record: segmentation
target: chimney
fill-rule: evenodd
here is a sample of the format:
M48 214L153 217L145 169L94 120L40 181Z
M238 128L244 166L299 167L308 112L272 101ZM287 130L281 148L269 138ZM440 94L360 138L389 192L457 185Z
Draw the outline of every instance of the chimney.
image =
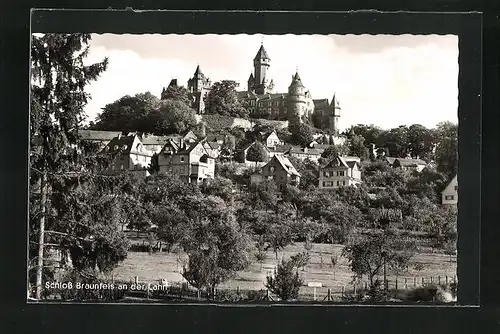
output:
M183 149L184 147L184 139L182 138L180 138L180 149Z
M120 140L122 136L121 132L120 135L119 133L117 137L118 139L119 140Z

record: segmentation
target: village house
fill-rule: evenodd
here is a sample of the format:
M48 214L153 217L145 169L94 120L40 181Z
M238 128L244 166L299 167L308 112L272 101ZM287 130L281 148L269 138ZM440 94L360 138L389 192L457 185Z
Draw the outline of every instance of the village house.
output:
M319 188L324 189L332 189L344 186L356 185L361 183L361 178L360 163L355 159L347 160L343 157L336 157L323 167L320 168L319 173Z
M424 161L419 159L404 158L396 158L391 165L394 168L400 168L404 170L421 172L427 165L428 164Z
M261 134L263 143L265 144L265 146L271 149L276 147L279 145L283 145L284 143L278 136L278 135L275 129L270 132Z
M239 150L239 154L241 155L243 159L242 159L245 164L256 164L257 166L265 164L265 162L257 162L257 163L253 161L247 160L247 154L249 149L256 144L256 142L252 142L245 145ZM264 147L269 157L270 155L270 150L264 144L263 146Z
M122 131L107 131L87 130L78 130L78 136L80 140L96 143L98 144L100 148L104 148L112 139L120 135L122 135Z
M178 176L187 183L197 183L202 182L207 179L213 179L215 172L215 159L209 155L205 147L204 141L198 141L194 143L186 143L182 138L179 143L171 140L165 145L158 156L159 173L170 173Z
M285 144L283 145L278 145L275 147L270 147L269 150L269 157L271 158L275 155L283 156L287 154L288 152L288 151L294 146Z
M300 178L301 176L289 160L285 157L276 155L265 165L261 168L260 172L255 174L251 175L250 182L252 184L257 184L265 180L273 180L281 191L286 185L290 185L297 186L300 182Z
M117 154L117 156L110 167L108 171L124 171L133 172L139 176L145 176L149 175L147 170L151 162L152 152L146 149L137 135L133 134L127 136L119 135L114 138L104 147L103 151Z
M298 146L294 146L290 148L286 154L292 157L294 157L301 160L309 159L316 162L318 161L324 151L324 149L320 149L304 147L304 148Z
M458 203L458 179L456 174L441 193L442 197L442 204L445 205L451 205L456 206Z

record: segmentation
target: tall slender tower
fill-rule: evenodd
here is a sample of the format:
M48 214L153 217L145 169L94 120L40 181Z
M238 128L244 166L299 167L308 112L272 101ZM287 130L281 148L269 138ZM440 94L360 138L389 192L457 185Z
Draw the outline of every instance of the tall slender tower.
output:
M338 125L339 125L340 112L341 110L338 99L335 93L334 93L331 104L330 105L330 113L331 113L328 119L328 129L333 133L331 134L338 135L339 133L339 129Z
M266 79L268 70L270 66L270 59L262 43L254 59L254 85L253 90L254 88L255 93L260 95L266 93L267 84Z
M287 118L289 122L299 122L301 123L305 121L305 114L307 101L306 100L306 89L302 83L301 79L297 71L296 74L292 76L292 81L288 89L288 93L286 101L287 109Z

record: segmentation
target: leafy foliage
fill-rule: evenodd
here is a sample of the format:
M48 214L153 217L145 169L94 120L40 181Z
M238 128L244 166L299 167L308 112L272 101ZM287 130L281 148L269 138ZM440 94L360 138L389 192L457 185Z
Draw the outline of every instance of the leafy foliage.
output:
M277 267L274 277L270 276L267 277L266 287L274 294L278 296L282 300L286 301L296 299L298 298L299 290L303 282L298 273L295 269L295 262L292 260L288 260L282 259L281 263Z
M305 147L314 140L313 133L313 129L308 124L291 122L288 128L291 134L290 141L293 144L300 145Z
M266 162L269 158L267 151L263 144L259 142L255 142L248 150L246 155L246 159L250 161L261 162Z
M211 89L206 98L206 113L211 114L216 114L235 117L248 118L248 111L243 107L238 98L236 90L238 83L230 80L222 80L224 81L216 82L212 85Z
M181 101L173 100L165 100L161 102L159 109L151 116L156 128L156 133L164 135L166 134L181 133L185 133L196 125L197 121L195 111L190 107Z

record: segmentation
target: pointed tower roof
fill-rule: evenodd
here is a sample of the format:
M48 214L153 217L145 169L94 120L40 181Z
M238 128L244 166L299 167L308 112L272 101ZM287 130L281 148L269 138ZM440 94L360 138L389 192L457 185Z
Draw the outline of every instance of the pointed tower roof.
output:
M199 64L198 64L196 69L194 73L195 78L196 77L199 76L204 76L204 75L200 68Z
M251 73L248 80L251 81L249 80L254 80L254 76L253 73Z
M270 60L270 59L263 45L264 44L262 44L259 49L254 59L255 60L265 59Z
M304 86L298 73L297 71L292 77L292 81L290 85L291 86L293 86L304 87Z
M336 94L335 92L332 98L331 106L333 106L337 109L341 109L339 103L337 96L336 98Z

